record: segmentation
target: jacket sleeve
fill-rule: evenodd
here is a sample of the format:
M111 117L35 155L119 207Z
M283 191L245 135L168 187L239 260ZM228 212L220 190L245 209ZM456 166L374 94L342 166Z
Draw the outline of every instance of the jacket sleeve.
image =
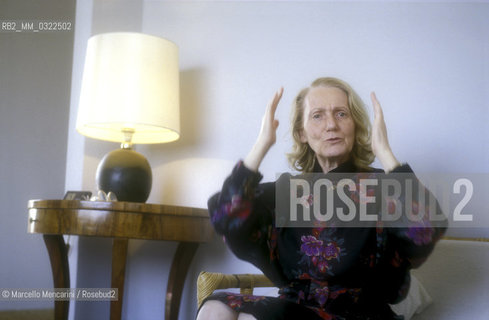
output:
M436 243L443 235L447 228L448 222L433 194L426 188L422 184L415 175L409 165L405 164L397 168L385 176L399 182L401 193L396 201L384 195L380 196L384 202L384 214L393 214L397 206L401 215L399 220L386 229L388 236L388 241L393 243L393 263L402 264L407 264L407 268L417 268L426 260L432 251Z
M275 199L275 183L259 183L262 178L261 174L250 170L244 166L241 160L234 168L230 176L226 179L220 192L212 196L207 203L212 223L217 233L222 235L228 246L238 258L251 262L265 273L272 281L277 280L272 269L276 269L275 261L276 243L276 234L277 230L273 227Z
M388 303L396 303L400 301L407 295L410 284L410 269L417 268L423 264L432 252L437 242L445 232L448 222L436 200L429 190L425 188L415 175L409 165L402 165L390 173L381 175L381 186L386 186L386 179L390 179L390 186L394 180L401 192L394 197L390 196L386 190L381 187L379 196L384 205L377 209L383 217L377 225L377 254L381 257L377 266L375 279L381 279L377 285L378 294L383 295ZM385 219L388 215L398 215L395 221L390 222Z

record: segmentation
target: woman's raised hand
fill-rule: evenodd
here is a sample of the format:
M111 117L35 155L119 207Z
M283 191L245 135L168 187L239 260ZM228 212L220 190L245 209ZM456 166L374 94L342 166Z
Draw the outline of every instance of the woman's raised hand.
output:
M374 111L374 119L372 131L372 150L374 154L379 160L383 167L385 172L391 171L395 168L400 165L398 161L395 157L392 151L388 141L386 125L384 119L383 112L379 102L376 97L375 92L371 92L371 98L372 102Z
M268 151L276 142L276 131L280 122L275 117L275 113L278 105L282 97L283 92L283 88L280 88L275 94L269 103L263 116L260 131L257 139L253 147L248 154L244 161L245 166L254 171L258 171L258 167Z
M283 88L280 88L275 94L271 101L269 103L263 116L262 121L260 132L258 137L258 141L260 141L265 147L270 148L276 141L276 131L280 122L275 118L275 113L278 105L283 93Z

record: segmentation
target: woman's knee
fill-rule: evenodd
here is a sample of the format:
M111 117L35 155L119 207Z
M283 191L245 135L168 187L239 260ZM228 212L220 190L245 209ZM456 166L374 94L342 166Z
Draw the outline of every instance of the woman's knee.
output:
M217 300L208 300L201 307L196 320L238 320L238 314L234 311L228 306L222 302Z

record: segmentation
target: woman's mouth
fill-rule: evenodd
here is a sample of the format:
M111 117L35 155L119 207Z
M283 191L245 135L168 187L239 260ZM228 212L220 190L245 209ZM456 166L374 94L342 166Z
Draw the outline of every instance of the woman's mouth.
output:
M336 143L341 141L343 139L339 138L335 137L336 138L329 138L325 140L329 143Z

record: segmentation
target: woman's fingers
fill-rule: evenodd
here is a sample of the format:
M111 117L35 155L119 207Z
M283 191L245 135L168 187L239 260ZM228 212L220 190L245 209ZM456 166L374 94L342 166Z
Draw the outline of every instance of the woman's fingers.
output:
M383 114L382 109L378 100L376 96L375 92L371 92L371 98L374 110L374 117L376 118L379 116L383 117Z
M276 118L275 120L275 113L279 103L282 97L283 93L283 87L281 87L275 94L274 99L273 99L270 112L271 119L273 119L272 123L272 127L275 129L277 129L279 122Z
M268 112L271 119L274 119L276 110L279 103L282 97L283 93L283 87L281 87L275 94L271 101L269 105L269 112Z
M258 170L260 164L270 148L276 141L276 130L280 122L275 117L275 113L283 93L283 88L281 87L275 94L267 106L265 113L263 117L260 132L256 142L244 160L244 163L246 167L254 171Z
M383 116L383 112L380 104L376 96L375 92L373 92L372 91L371 96L374 112L374 128L376 125L379 126L385 130L385 124Z
M371 92L371 97L374 110L374 121L372 131L372 149L375 155L379 160L384 168L385 172L389 172L395 168L400 165L398 161L394 155L391 149L388 141L388 137L386 125L384 119L383 112L380 104L376 96L375 92Z
M388 145L387 132L386 127L383 116L382 109L378 100L374 92L371 92L371 97L374 110L374 121L372 131L372 148L374 153L378 156L378 152L387 148L389 148Z
M264 123L261 125L264 126L270 125L273 132L270 133L274 133L278 126L278 121L275 117L275 113L283 94L283 87L281 87L274 95L272 99L267 107L267 110L264 117ZM261 128L266 130L263 131L267 131L266 128Z

